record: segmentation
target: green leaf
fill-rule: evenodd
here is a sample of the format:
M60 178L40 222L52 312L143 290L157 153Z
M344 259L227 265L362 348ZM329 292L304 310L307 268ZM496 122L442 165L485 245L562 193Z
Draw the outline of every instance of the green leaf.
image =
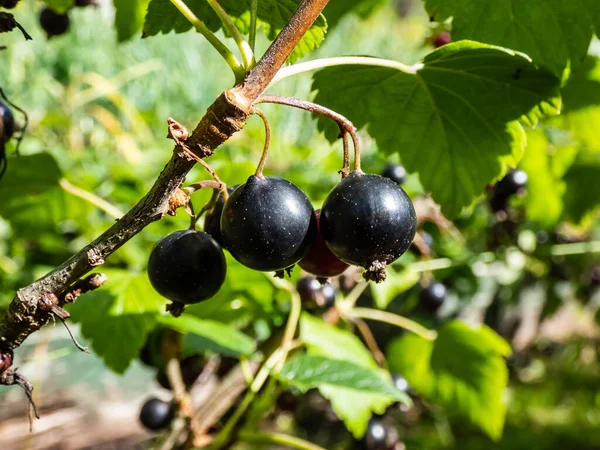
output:
M528 221L535 222L543 228L550 228L558 222L562 213L563 205L562 199L565 189L564 183L554 173L549 153L550 144L541 130L530 130L527 135L528 146L520 166L528 175L527 194L525 202Z
M418 172L423 186L449 216L456 216L478 196L482 194L486 185L503 174L507 166L514 166L521 158L525 144L524 131L516 120L523 118L532 125L544 114L556 114L560 108L559 80L550 73L535 67L523 56L501 48L463 41L445 46L427 56L421 65L405 68L394 62L383 63L365 58L365 65L344 65L327 68L315 74L313 88L318 91L315 101L346 115L359 128L366 126L376 141L379 150L386 154L399 153L408 172ZM336 127L321 118L318 124L332 142L337 136Z
M585 164L577 163L569 169L564 178L566 185L566 190L564 198L565 210L565 217L577 223L581 222L589 215L600 209L600 200L597 194L600 190L600 164Z
M117 32L117 38L120 43L131 38L137 33L142 30L145 16L150 0L114 0L114 5L116 10L115 19L115 25Z
M149 282L146 274L132 275L127 271L102 271L108 275L108 282L101 288L84 295L74 304L68 306L68 310L72 314L73 320L81 324L81 331L84 337L90 341L93 351L100 356L108 367L118 373L124 373L132 361L138 357L140 351L144 344L147 333L155 326L157 318L164 309L165 301L152 287Z
M370 286L374 302L379 309L386 309L391 302L395 297L409 289L419 282L420 278L420 274L412 270L409 267L399 272L396 272L392 270L388 270L387 277L385 283L381 283L377 284L373 283Z
M322 357L330 359L346 361L355 365L389 377L384 371L378 368L377 364L369 352L357 337L351 333L328 324L320 319L304 313L300 321L300 338L305 343L310 356ZM357 439L363 436L372 413L383 414L388 406L395 401L394 397L380 394L360 392L344 387L332 385L323 385L318 388L324 396L329 399L333 410L344 422L346 426Z
M53 231L59 223L70 219L79 220L86 217L91 209L90 205L82 200L66 193L59 184L62 177L62 173L55 160L48 152L11 158L8 161L8 168L0 184L0 216L11 223L16 233L21 236L35 235L42 231Z
M405 335L393 341L388 348L388 362L393 372L402 374L416 391L428 400L443 405L449 413L463 416L479 427L496 441L501 437L506 411L503 396L508 380L508 371L503 357L511 353L510 345L485 325L474 329L458 321L452 321L439 328L438 337L433 341L427 340L415 335Z
M377 11L381 7L387 3L387 0L347 0L343 1L330 1L323 12L327 20L328 26L331 28L338 24L343 17L348 14L355 14L363 19L367 18Z
M172 4L169 0L151 0L144 25L144 36L151 36L172 31L179 33L190 30L192 26ZM267 37L272 40L277 36L299 5L300 0L260 0L258 4L258 25L262 27ZM289 61L293 62L316 49L324 39L327 28L325 19L321 14L301 40L290 56ZM250 25L250 10L251 0L223 0L219 2L243 34L248 34ZM185 3L213 32L223 27L221 22L205 0L189 0Z
M496 45L521 51L530 56L536 64L548 67L558 76L562 77L563 71L571 67L575 67L583 61L591 41L593 30L593 21L600 21L600 11L595 0L544 0L510 1L484 0L480 1L466 0L425 0L427 13L440 22L452 16L452 36L454 40L468 39Z
M292 359L285 364L280 375L281 379L286 383L292 385L305 392L313 388L320 388L324 386L340 387L359 392L377 394L394 398L399 401L410 403L410 396L396 388L391 381L383 379L378 372L344 360L336 360L318 356L302 355Z
M194 349L195 353L200 352L209 351L229 356L248 355L255 351L256 347L254 340L232 327L216 321L206 319L202 319L186 314L177 318L170 316L161 316L158 320L161 324L174 329L182 333L190 333L186 338L184 342L184 347L188 349Z
M74 4L74 0L43 0L46 5L50 8L59 13L66 13L68 10L72 8Z

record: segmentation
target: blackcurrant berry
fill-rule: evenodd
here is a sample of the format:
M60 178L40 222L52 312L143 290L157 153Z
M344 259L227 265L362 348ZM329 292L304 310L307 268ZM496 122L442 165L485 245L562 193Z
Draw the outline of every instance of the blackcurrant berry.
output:
M6 8L7 9L11 9L15 7L19 2L21 0L0 0L0 7Z
M322 278L327 278L339 275L347 269L348 265L335 256L327 246L320 232L320 210L316 210L315 213L317 221L317 234L310 249L306 255L298 264L303 269L307 272Z
M298 405L298 401L297 397L288 391L283 391L278 397L276 403L279 410L287 412L293 412L297 409Z
M76 7L80 7L97 6L97 0L75 0L74 4Z
M14 355L12 350L10 349L2 349L4 350L0 350L0 374L1 374L12 366Z
M449 32L440 32L433 38L432 43L433 45L436 49L448 44L451 42L451 36Z
M301 299L302 303L305 304L316 303L320 292L321 286L320 282L314 277L310 276L306 276L299 279L297 283L296 287Z
M204 227L204 231L212 236L221 246L225 248L223 242L221 231L221 223L220 225L222 211L225 201L224 201L222 193L219 193L215 207L206 215ZM232 186L227 188L229 196L236 188L240 186L239 184Z
M527 173L522 170L512 170L507 173L495 186L495 192L504 197L509 197L518 193L521 193L526 187L528 179Z
M58 36L64 34L68 30L70 23L69 15L59 13L47 7L46 7L41 11L39 19L41 27L46 33L48 40L54 36Z
M159 242L151 253L148 264L148 276L153 286L157 292L174 302L182 304L192 304L208 299L216 294L224 282L226 273L226 262L222 249L214 239L206 233L189 230L182 230L170 234Z
M389 163L385 165L385 166L381 174L381 176L388 178L402 186L406 178L407 173L405 168L401 165Z
M140 421L144 427L152 431L157 431L168 427L173 417L173 408L171 404L156 398L150 398L143 406L140 413Z
M366 279L378 282L385 280L385 267L405 253L411 244L416 232L416 215L412 202L404 191L397 183L380 176L354 171L341 181L329 194L324 203L321 214L321 232L328 246L336 256L347 263L363 267L368 271L363 275Z
M408 392L410 387L409 386L408 382L405 378L401 376L396 374L392 374L392 380L397 389L403 392Z
M397 431L388 426L378 417L374 417L369 421L363 441L365 450L393 450L399 441Z
M279 177L268 177L262 178L252 175L245 184L236 189L225 203L221 217L221 230L224 244L234 258L247 267L261 271L278 271L291 267L305 256L313 242L317 229L315 213L306 195L292 183Z
M321 306L327 309L332 308L335 304L336 294L336 290L330 283L326 283L321 286L320 292L321 291L322 302Z
M13 135L15 126L14 117L11 109L4 103L0 102L0 114L1 132L1 136L4 142L7 142Z
M419 297L420 301L420 306L427 311L434 313L441 307L444 302L446 295L446 287L442 283L434 281L430 284L422 289Z

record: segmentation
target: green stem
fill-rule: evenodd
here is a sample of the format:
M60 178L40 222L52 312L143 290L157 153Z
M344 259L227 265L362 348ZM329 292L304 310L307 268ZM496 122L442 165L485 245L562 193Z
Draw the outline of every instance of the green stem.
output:
M94 205L115 219L120 219L125 214L114 206L105 200L90 192L80 188L72 184L66 179L63 178L59 180L59 184L63 190Z
M251 14L250 25L249 40L249 44L253 53L255 49L256 34L257 30L257 20L258 4L258 0L252 0L251 3L251 11L250 9Z
M182 0L170 0L173 5L178 9L195 28L200 33L206 38L209 42L221 55L232 70L235 76L237 82L241 81L244 77L246 73L244 69L235 56L221 41L218 37L207 28L203 21L196 16Z
M218 16L236 43L242 56L244 67L248 70L252 69L256 62L252 48L244 38L227 13L219 3L218 0L207 0L208 3Z
M436 338L437 334L434 330L430 330L415 322L405 317L384 311L367 308L355 307L346 314L351 317L378 321L390 324L410 331L428 340L432 340Z
M293 448L301 450L325 450L325 449L317 445L296 437L280 433L269 433L247 432L241 432L239 436L241 440L251 443L268 443L282 445L288 448Z
M260 390L270 375L279 373L285 362L287 355L292 348L293 339L297 328L301 312L301 300L299 295L295 292L291 291L292 297L292 306L281 343L278 347L265 362L256 375L248 391L232 415L214 440L211 449L216 450L223 448L227 444L230 435L234 428L253 401Z
M562 256L575 255L589 253L600 253L600 241L590 241L588 242L583 242L553 245L551 249L551 254L554 256Z
M422 63L412 65L408 65L392 60L370 57L348 56L337 57L323 58L292 65L281 68L268 86L271 86L285 78L307 72L322 69L328 67L344 65L360 65L384 67L391 68L410 74L414 74L423 67Z

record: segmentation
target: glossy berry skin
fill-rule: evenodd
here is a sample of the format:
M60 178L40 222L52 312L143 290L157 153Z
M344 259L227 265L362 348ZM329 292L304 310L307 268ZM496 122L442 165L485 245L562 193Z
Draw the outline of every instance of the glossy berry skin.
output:
M385 425L379 417L372 417L368 424L367 430L363 439L363 448L366 450L393 450L399 441L396 431Z
M401 376L396 374L392 374L392 380L397 389L403 392L408 392L410 388L409 384L405 378Z
M297 264L305 271L318 277L327 278L337 276L343 273L349 266L332 253L327 246L320 232L320 219L321 211L317 210L315 213L317 221L317 233L312 245L306 256Z
M379 282L385 280L385 266L400 257L410 247L416 232L416 215L412 202L404 191L397 183L380 176L353 171L330 192L323 205L321 215L321 232L330 250L344 262L366 268L365 278Z
M47 7L41 10L39 19L41 27L46 33L48 39L64 34L68 30L70 23L69 15L58 13Z
M509 197L516 194L522 192L526 188L528 179L527 173L522 170L512 170L505 175L496 185L495 189L495 193L501 196L505 197Z
M335 304L336 294L336 290L330 283L326 283L321 286L321 290L322 304L321 306L327 309L332 308Z
M221 231L224 244L234 258L247 267L260 271L278 271L291 267L302 259L310 249L317 232L316 217L310 201L302 191L290 182L278 177L260 177L252 175L245 184L236 189L225 203L221 217Z
M204 231L209 234L225 249L224 245L221 232L221 216L225 202L222 193L219 193L216 204L212 211L206 215L205 220L204 227ZM232 186L227 188L229 196L236 188L240 186L239 184Z
M181 230L170 234L159 242L152 251L148 264L148 276L155 290L166 298L181 304L193 304L208 299L216 294L224 282L226 273L226 262L222 249L214 239L207 234L202 232L189 230Z
M449 32L440 32L433 38L432 43L433 45L436 49L448 44L451 43L451 36Z
M4 103L0 102L0 120L2 124L2 134L4 142L7 142L13 135L15 126L14 117L11 109Z
M321 285L319 281L314 277L310 276L306 276L299 279L296 285L296 288L300 296L301 300L303 304L316 303L321 289Z
M429 286L423 288L420 294L419 301L420 299L420 306L427 311L434 313L441 307L444 302L446 295L446 287L442 283L433 281Z
M173 417L173 409L171 404L156 398L150 398L143 406L140 413L140 421L144 427L152 431L157 431L168 427Z
M389 163L385 165L385 166L381 174L382 177L388 178L393 181L400 185L404 183L407 173L405 168L401 165Z

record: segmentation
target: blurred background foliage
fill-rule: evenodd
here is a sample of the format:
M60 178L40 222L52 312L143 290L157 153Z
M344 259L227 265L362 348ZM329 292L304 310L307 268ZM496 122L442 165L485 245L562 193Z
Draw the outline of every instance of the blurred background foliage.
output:
M452 317L483 321L512 343L515 353L509 357L510 383L506 398L509 406L503 438L495 443L451 412L430 404L417 405L413 414L398 410L391 413L408 449L600 449L600 378L598 316L600 304L598 281L600 227L597 220L600 192L595 170L600 161L597 131L600 120L600 98L588 98L599 91L598 59L591 57L563 90L565 114L545 121L535 130L528 130L528 149L521 165L529 177L528 193L515 199L506 219L501 221L491 213L485 195L447 230L427 222L422 230L433 237L432 260L421 259L414 251L397 261L389 283L366 290L358 303L409 315L433 328ZM36 20L42 2L25 0L17 10L19 21L35 39L26 43L16 32L1 37L7 49L0 52L0 85L9 98L28 113L30 123L18 158L12 142L7 145L8 172L0 184L0 310L7 307L16 291L52 269L100 234L147 192L171 154L173 144L166 137L168 116L192 129L217 95L234 83L225 65L199 34L167 35L115 44L114 11L109 7L73 9L69 33L47 41ZM134 360L155 322L133 321L127 334L106 326L119 319L112 303L121 289L125 299L144 296L142 310L163 301L143 283L133 286L131 280L143 277L149 251L160 238L190 223L183 211L149 226L110 258L106 267L117 275L111 287L94 293L95 301L84 299L70 310L76 320L95 315L97 323L84 322L81 332L104 363L123 375L115 375L95 356L80 355L68 342L62 328L50 329L31 338L18 354L18 365L33 379L40 396L66 391L85 392L86 402L118 401L137 405L124 415L134 421L140 398L150 391L161 392L152 382L152 372ZM312 57L360 53L414 63L432 50L431 37L435 32L420 2L382 2L383 6L365 19L353 14L342 17ZM265 105L274 134L266 172L287 178L304 190L318 208L338 179L342 145L329 143L318 131L310 114L281 106ZM230 259L227 285L215 299L189 309L192 316L234 326L260 341L285 320L288 295L259 274L251 272ZM264 134L262 122L253 116L244 130L226 143L208 160L227 184L243 183L261 156ZM417 311L418 275L430 271L450 289L450 299L435 318ZM319 436L310 422L281 411L276 421L281 428L299 428L328 448L349 448L351 438L332 421L329 436ZM311 76L304 75L284 80L272 91L310 99ZM380 173L386 161L367 134L363 132L363 171ZM383 349L398 331L382 325L372 329ZM424 194L417 175L409 175L404 187L412 198ZM1 388L0 400L22 402L18 394ZM187 178L189 183L208 178L196 167ZM195 194L196 210L208 200L208 192ZM102 352L102 342L112 331L115 340ZM595 40L589 54L600 53L600 47ZM269 42L259 39L259 55Z

